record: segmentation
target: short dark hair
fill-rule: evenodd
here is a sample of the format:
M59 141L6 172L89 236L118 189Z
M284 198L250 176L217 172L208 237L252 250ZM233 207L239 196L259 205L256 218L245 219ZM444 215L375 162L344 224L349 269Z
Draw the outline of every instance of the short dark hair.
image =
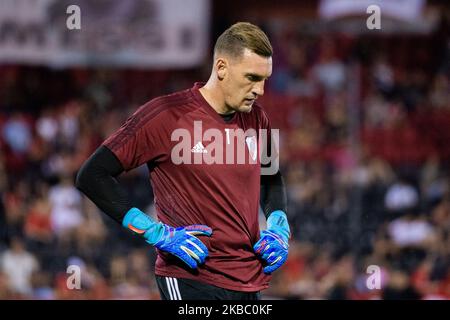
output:
M257 26L247 22L239 22L234 24L222 33L218 38L214 47L214 56L218 53L224 53L229 55L232 57L237 58L241 56L245 48L246 48L259 55L265 57L271 57L273 53L273 50L267 35Z

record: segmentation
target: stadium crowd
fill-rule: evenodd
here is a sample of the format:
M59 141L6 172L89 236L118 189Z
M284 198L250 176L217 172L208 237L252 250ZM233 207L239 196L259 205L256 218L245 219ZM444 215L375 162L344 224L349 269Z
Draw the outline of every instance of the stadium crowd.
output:
M274 274L271 287L262 294L266 298L303 299L450 299L450 146L448 142L450 138L450 36L438 33L433 36L352 37L341 35L311 35L294 28L269 29L274 46L274 72L260 101L272 120L272 127L281 129L281 168L287 182L292 235L288 263ZM74 177L81 164L137 107L155 96L191 87L195 81L206 79L210 66L184 71L157 71L79 68L64 70L11 65L0 68L0 299L160 299L152 271L156 253L145 242L131 235L101 212L74 187ZM153 215L152 194L145 167L120 176L136 206ZM68 265L81 267L81 290L67 289ZM381 288L372 290L367 287L369 265L379 266L381 273Z

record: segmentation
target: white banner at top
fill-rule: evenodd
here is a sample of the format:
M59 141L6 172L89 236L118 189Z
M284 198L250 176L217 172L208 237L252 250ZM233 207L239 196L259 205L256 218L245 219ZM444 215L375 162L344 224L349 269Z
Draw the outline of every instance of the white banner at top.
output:
M40 64L59 67L96 65L153 68L168 68L191 67L201 64L209 49L210 0L0 0L0 63L13 63ZM68 21L73 21L75 12L67 9L74 5L79 7L80 29L68 29Z
M338 18L353 15L367 15L366 11L369 6L374 5L379 6L383 15L402 20L410 21L419 18L425 5L425 0L321 0L319 10L320 16L329 19Z

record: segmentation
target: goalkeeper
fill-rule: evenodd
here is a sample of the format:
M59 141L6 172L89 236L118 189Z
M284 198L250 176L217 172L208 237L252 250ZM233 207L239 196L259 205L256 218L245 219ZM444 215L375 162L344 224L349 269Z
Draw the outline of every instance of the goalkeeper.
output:
M154 99L143 105L113 134L95 151L79 170L76 186L103 211L123 226L157 249L155 274L162 299L209 299L258 300L262 291L268 287L272 273L285 263L288 253L289 226L286 215L286 192L282 175L278 169L272 175L263 175L261 161L241 163L179 163L173 159L173 151L177 144L173 139L173 133L180 129L191 134L195 139L187 151L189 156L204 155L211 153L208 147L210 140L198 137L194 129L194 121L201 122L204 128L212 128L223 134L223 150L229 150L229 132L239 129L271 130L269 118L255 100L264 93L264 84L272 71L272 48L266 35L256 26L249 23L237 23L225 31L218 39L214 48L214 60L211 75L207 83L195 83L192 88ZM123 172L131 170L146 163L153 188L155 207L158 219L154 219L131 204L125 191L116 178ZM260 204L267 218L267 228L260 233L258 215ZM247 143L247 148L237 152L245 152L245 156L253 155L255 144ZM260 138L253 136L245 138L255 141ZM265 148L269 148L273 140L269 139Z

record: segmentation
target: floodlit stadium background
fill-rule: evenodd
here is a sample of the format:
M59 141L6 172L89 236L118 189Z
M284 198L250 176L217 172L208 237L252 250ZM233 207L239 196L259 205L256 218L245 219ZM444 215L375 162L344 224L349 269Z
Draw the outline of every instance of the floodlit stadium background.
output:
M154 250L143 241L130 235L103 214L74 188L73 179L77 170L90 153L140 105L158 95L191 87L194 81L207 80L210 71L213 40L227 27L237 21L249 21L259 25L269 34L274 48L274 71L261 102L271 117L272 127L281 129L281 169L287 181L292 238L288 262L274 276L270 289L264 291L263 298L300 299L450 299L450 81L450 40L449 29L450 5L444 1L407 0L249 1L236 2L199 0L63 1L0 0L0 299L160 299L153 275ZM152 195L145 167L123 175L120 180L127 188L135 205L153 214ZM381 7L381 30L369 30L365 24L369 16L365 9L372 3ZM68 30L66 7L77 3L81 10L81 30ZM67 286L69 264L81 267L81 290L70 290ZM370 265L380 267L381 289L367 288Z

